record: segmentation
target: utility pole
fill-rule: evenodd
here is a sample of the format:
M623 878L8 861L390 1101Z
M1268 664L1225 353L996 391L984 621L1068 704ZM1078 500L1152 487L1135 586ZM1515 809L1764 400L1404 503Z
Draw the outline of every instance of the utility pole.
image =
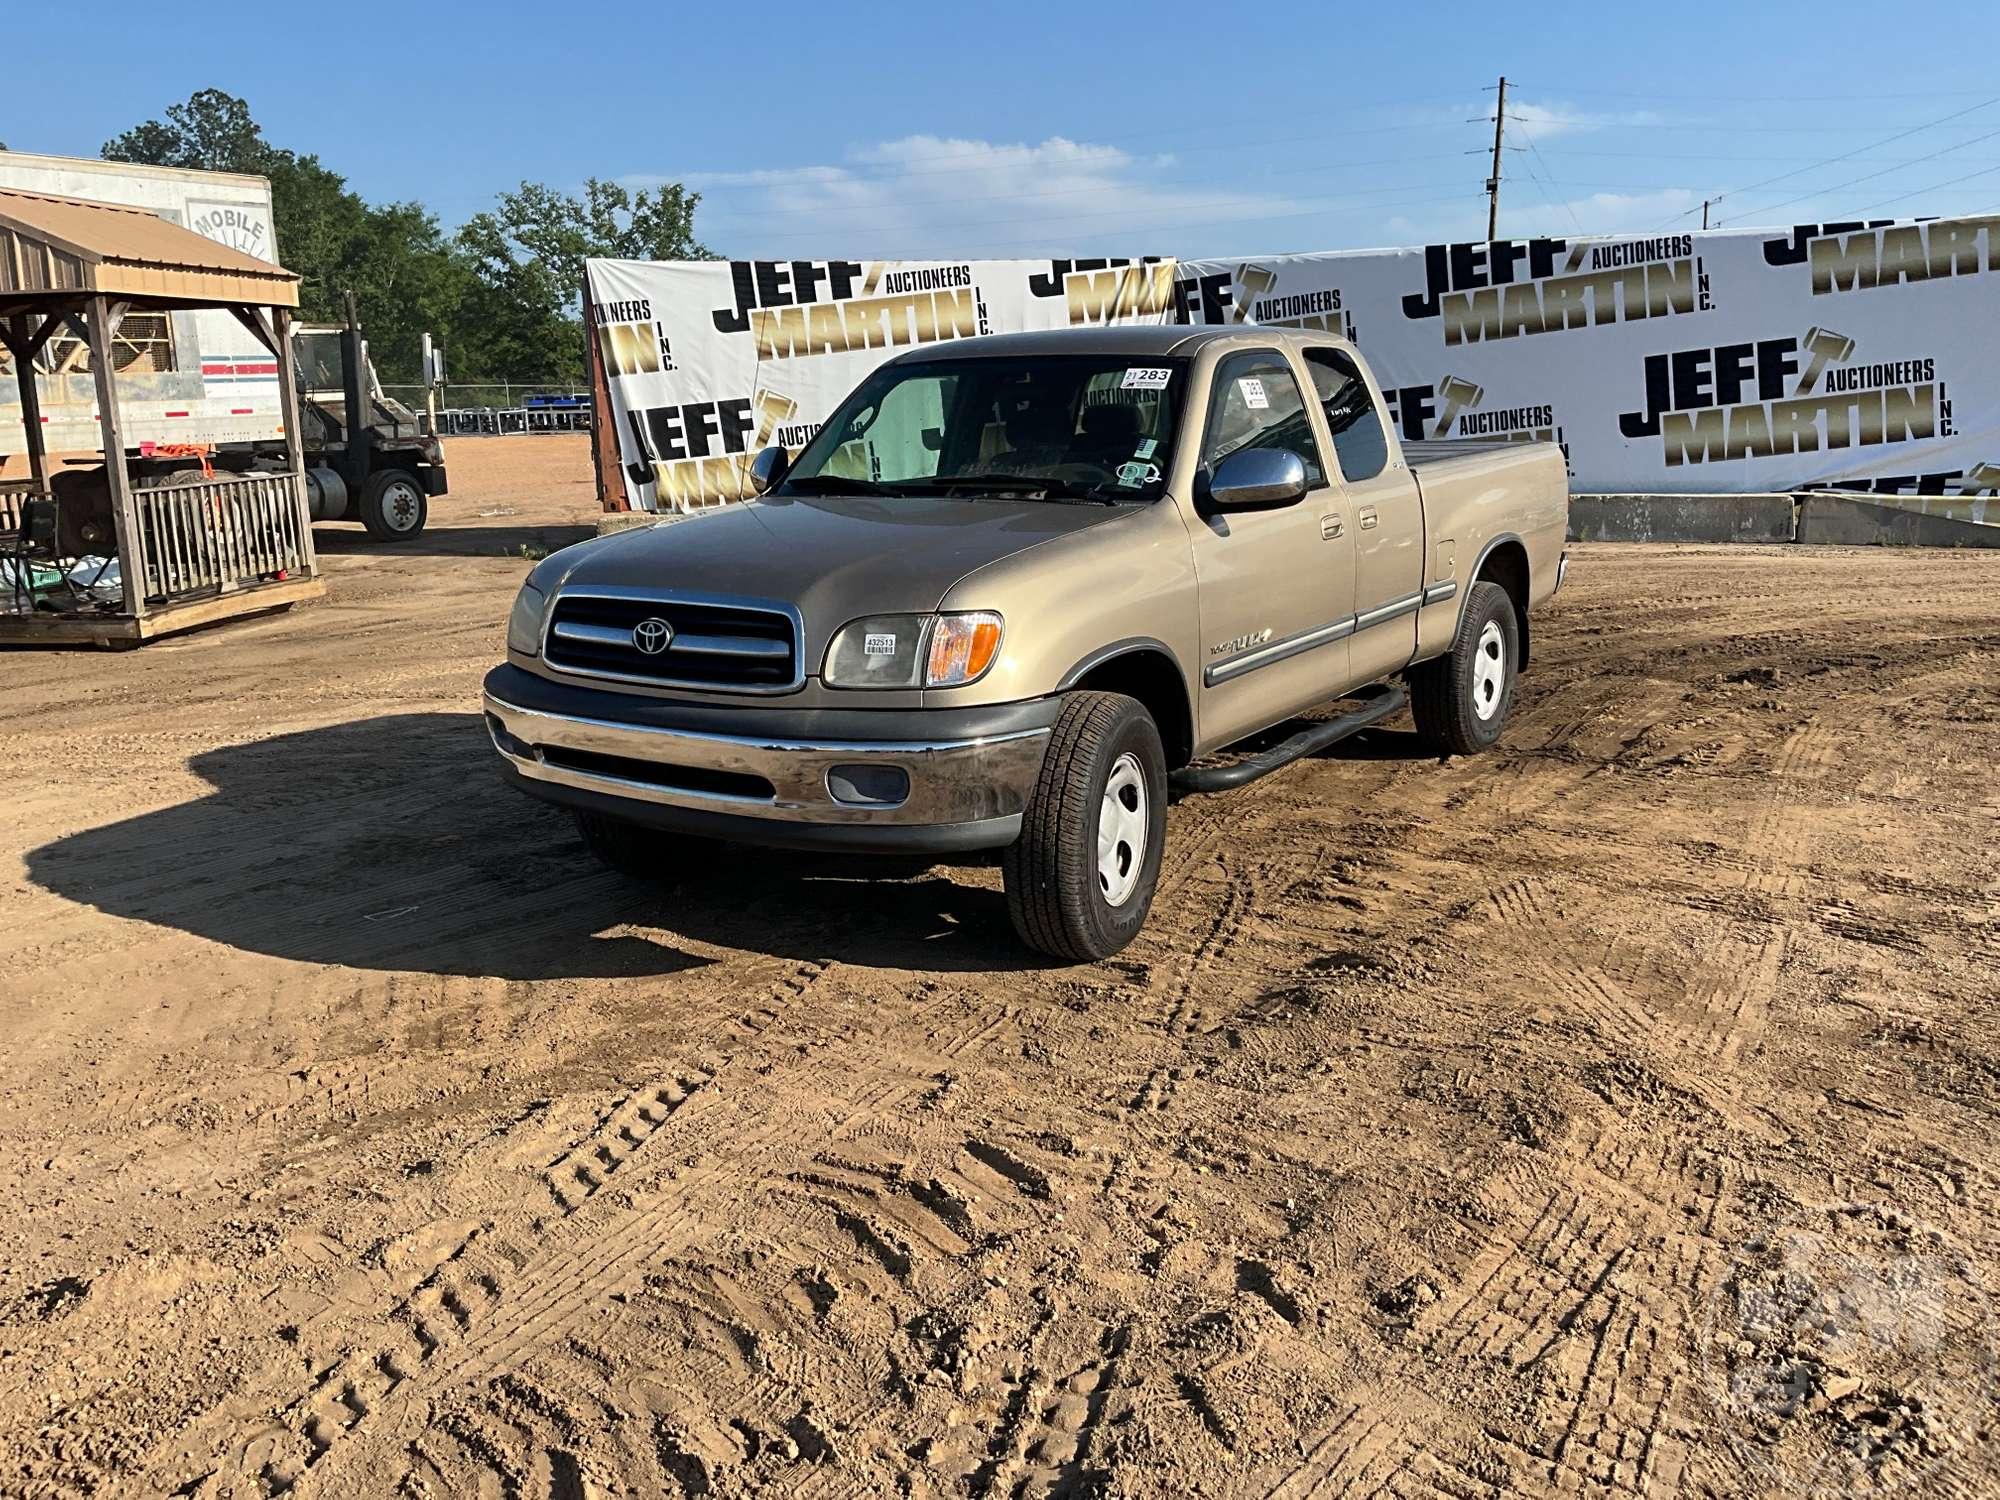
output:
M1706 231L1709 227L1709 212L1711 200L1704 200L1702 206L1702 229Z
M1503 74L1498 83L1491 175L1486 183L1489 199L1488 237L1491 241L1497 237L1497 217L1501 174L1502 146L1507 82Z

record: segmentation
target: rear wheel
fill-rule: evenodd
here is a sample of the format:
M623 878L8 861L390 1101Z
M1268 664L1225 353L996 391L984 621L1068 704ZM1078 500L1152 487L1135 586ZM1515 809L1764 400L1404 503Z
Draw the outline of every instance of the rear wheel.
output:
M1413 667L1407 675L1416 728L1426 743L1440 754L1473 754L1497 741L1512 705L1519 657L1519 627L1512 600L1501 586L1481 581L1472 586L1450 654Z
M1021 837L1003 854L1003 873L1010 915L1022 940L1039 952L1074 961L1098 960L1124 948L1143 926L1154 893L1164 842L1167 783L1164 753L1156 723L1138 700L1117 693L1085 692L1069 695L1054 726L1041 771L1024 816Z
M371 475L362 488L358 506L360 518L371 536L383 541L408 541L422 532L427 519L428 497L421 483L405 469L385 469Z

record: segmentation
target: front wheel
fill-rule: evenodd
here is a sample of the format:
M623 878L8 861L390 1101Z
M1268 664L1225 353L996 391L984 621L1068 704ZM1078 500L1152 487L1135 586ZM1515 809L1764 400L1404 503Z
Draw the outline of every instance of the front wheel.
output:
M1157 725L1138 700L1114 693L1082 692L1068 696L1052 730L1041 770L1025 811L1021 836L1003 855L1003 875L1010 915L1021 940L1042 954L1078 962L1101 959L1124 948L1142 927L1154 894L1164 842L1167 785L1165 760Z
M1415 727L1426 744L1440 754L1472 754L1491 746L1498 738L1512 705L1519 657L1519 627L1512 600L1501 586L1483 581L1472 586L1450 654L1414 666L1407 675Z
M408 541L422 532L427 519L428 497L421 483L406 470L386 469L372 474L362 487L358 506L360 518L371 536L384 541Z

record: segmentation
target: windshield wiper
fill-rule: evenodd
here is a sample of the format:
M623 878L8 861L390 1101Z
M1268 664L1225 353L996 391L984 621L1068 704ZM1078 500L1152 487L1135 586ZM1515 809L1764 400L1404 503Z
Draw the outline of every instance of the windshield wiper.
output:
M1011 475L991 473L945 476L923 482L925 487L946 491L956 488L972 489L983 493L1004 494L1014 491L1031 498L1100 500L1108 504L1116 504L1120 496L1107 485L1089 486L1066 480L1025 475Z
M785 489L807 494L857 494L895 497L902 491L874 481L855 477L829 474L819 474L786 481Z

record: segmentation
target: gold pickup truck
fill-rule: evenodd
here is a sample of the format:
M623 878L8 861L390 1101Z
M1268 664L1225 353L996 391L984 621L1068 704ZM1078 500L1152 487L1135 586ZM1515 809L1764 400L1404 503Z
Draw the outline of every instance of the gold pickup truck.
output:
M1497 739L1530 650L1530 612L1561 584L1567 501L1564 457L1551 443L1400 443L1373 375L1352 345L1331 336L1264 329L1165 326L1011 335L919 348L874 370L797 455L767 448L752 467L758 499L563 549L534 568L509 614L506 661L485 679L485 718L508 778L525 793L573 809L587 846L621 870L661 873L696 857L690 839L947 856L998 851L1014 925L1032 948L1074 961L1113 954L1140 929L1155 891L1170 796L1236 787L1404 708L1438 753L1473 753ZM1329 704L1338 711L1253 754L1230 748Z

